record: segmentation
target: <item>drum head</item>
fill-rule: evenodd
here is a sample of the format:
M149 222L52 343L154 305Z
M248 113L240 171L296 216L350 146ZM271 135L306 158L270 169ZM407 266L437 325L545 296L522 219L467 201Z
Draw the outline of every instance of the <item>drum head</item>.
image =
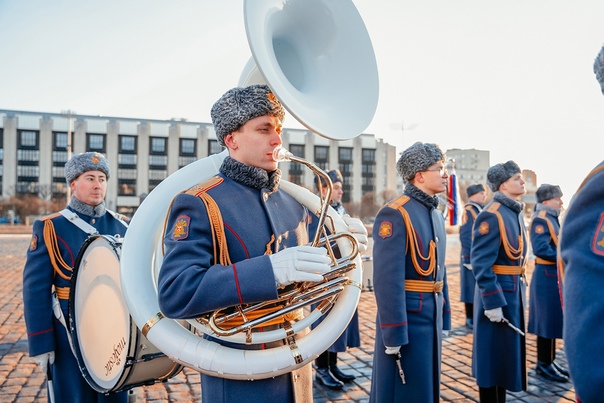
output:
M127 358L130 354L131 343L130 339L132 324L121 289L119 269L119 254L121 250L121 243L109 236L97 236L89 238L80 251L72 277L69 307L70 329L74 351L83 374L86 379L93 388L101 392L111 391L122 377Z

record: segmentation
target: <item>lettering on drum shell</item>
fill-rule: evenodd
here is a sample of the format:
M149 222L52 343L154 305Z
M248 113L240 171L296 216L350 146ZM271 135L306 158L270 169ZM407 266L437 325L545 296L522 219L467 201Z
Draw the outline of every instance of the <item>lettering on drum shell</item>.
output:
M123 351L126 347L126 342L124 337L122 336L121 340L113 346L113 351L108 361L105 365L105 376L110 375L115 365L119 366L122 363L120 358Z

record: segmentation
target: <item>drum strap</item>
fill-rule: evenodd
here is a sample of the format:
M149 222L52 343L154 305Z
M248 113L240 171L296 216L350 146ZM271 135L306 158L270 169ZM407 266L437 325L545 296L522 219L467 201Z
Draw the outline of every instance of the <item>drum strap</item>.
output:
M58 296L57 297L57 293L53 288L52 297L53 311L54 315L65 328L71 350L75 357L75 352L73 346L71 335L61 308Z
M69 221L85 232L89 235L98 235L98 230L91 225L87 223L82 219L74 212L68 209L64 209L59 213L62 215Z

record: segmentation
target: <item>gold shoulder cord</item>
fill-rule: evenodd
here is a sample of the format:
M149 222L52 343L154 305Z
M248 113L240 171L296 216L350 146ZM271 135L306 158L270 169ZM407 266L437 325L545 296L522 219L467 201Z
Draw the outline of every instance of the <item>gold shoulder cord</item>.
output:
M498 211L492 211L496 216L498 220L501 240L501 242L508 257L513 260L519 260L522 258L524 245L522 234L522 227L521 229L521 233L518 237L518 248L513 248L509 242L505 229L504 221L501 215Z
M231 264L224 228L224 223L218 206L214 199L206 193L202 193L197 196L204 202L208 215L213 241L214 253L215 261L222 265L226 266Z
M54 272L64 279L69 281L71 278L71 274L69 276L63 273L59 266L59 265L70 273L73 272L73 268L66 263L61 256L57 238L53 222L49 219L44 222L43 236Z
M430 276L434 271L436 264L436 245L434 240L430 240L429 247L428 256L426 257L422 255L419 247L417 238L408 213L402 203L398 208L398 209L402 216L404 221L407 233L407 239L406 252L409 251L411 256L414 267L417 273L423 276ZM417 257L423 261L429 261L428 267L426 270L422 269Z

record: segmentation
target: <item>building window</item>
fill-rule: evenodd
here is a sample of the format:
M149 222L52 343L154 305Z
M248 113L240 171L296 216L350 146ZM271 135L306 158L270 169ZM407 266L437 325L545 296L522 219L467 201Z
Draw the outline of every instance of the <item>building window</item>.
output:
M217 140L208 140L208 155L217 154L221 152L222 152L223 148L218 142Z
M35 194L39 194L39 162L40 158L39 143L39 132L28 130L18 130L17 170L16 194L21 195L26 193Z
M98 152L104 154L106 153L105 142L105 134L97 134L87 133L87 151L93 151Z
M289 171L288 180L293 183L300 185L303 184L304 170L304 166L297 162L289 162ZM304 152L305 150L305 145L289 144L289 150L293 155L301 158L305 158Z
M153 190L161 181L167 177L167 164L168 160L167 151L167 137L151 137L150 145L149 166L149 191Z
M52 195L53 199L58 200L58 199L65 200L67 195L67 185L65 177L65 164L68 160L69 154L68 147L69 143L68 134L65 132L53 132L52 169Z
M180 138L179 163L179 169L195 161L196 159L196 139Z
M376 161L375 157L376 149L362 149L362 189L362 193L373 192L375 191L375 171Z
M314 149L314 163L320 168L324 170L327 170L329 165L329 147L325 146L315 146Z
M342 202L347 203L351 201L352 186L351 182L353 167L353 148L340 147L338 150L338 159L339 169L342 175L343 179L343 193Z
M118 185L118 195L123 196L136 196L137 162L137 137L129 135L119 135L119 146L117 179Z

